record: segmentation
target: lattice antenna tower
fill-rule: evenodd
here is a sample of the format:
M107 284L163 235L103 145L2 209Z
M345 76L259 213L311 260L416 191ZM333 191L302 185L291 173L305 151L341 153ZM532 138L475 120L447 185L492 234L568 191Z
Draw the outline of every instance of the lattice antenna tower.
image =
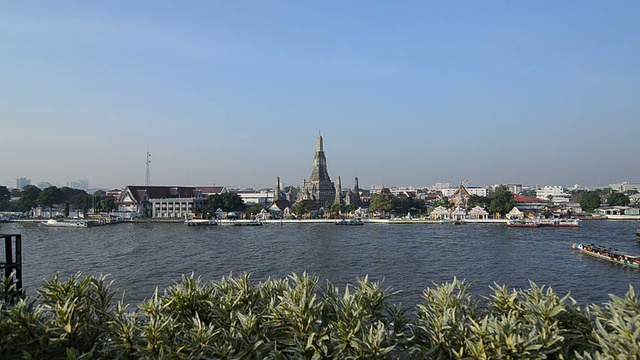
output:
M150 186L151 182L150 171L151 155L147 146L146 159L146 177L145 184L146 186Z

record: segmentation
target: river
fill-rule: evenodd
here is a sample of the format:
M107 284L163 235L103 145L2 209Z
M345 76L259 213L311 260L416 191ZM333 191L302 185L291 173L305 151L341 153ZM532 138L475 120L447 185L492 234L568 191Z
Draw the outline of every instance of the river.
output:
M640 291L640 272L581 254L571 248L572 243L593 243L611 247L634 254L640 254L640 247L634 231L640 227L640 221L583 221L581 228L509 228L505 225L467 224L459 226L444 224L414 224L410 225L368 224L361 226L337 226L330 224L273 224L257 227L190 227L174 223L128 223L99 227L81 228L49 228L36 223L4 223L1 232L23 234L23 273L25 290L29 296L57 271L63 278L78 272L110 275L120 298L123 293L126 302L136 304L151 296L157 286L161 290L179 280L182 274L194 274L205 280L217 280L231 273L251 272L254 282L305 271L342 287L368 274L370 279L383 282L383 286L402 291L389 300L412 308L420 299L420 295L425 288L457 278L472 282L472 291L478 295L486 295L494 282L517 288L528 288L530 280L538 284L550 286L561 295L568 293L581 304L600 303L608 300L608 294L624 295L630 284Z

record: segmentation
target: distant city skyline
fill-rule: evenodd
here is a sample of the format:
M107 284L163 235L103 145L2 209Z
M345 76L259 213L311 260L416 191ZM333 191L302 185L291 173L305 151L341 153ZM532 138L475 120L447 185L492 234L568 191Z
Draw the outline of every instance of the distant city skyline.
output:
M374 183L361 185L360 188L366 190L383 187L392 188L430 188L434 189L447 188L458 188L461 184L467 187L479 187L484 188L499 185L519 185L530 188L536 188L560 186L567 189L573 188L576 186L583 188L591 188L600 186L605 187L612 185L619 185L624 183L633 184L638 184L640 181L632 181L626 180L601 184L592 184L578 183L569 185L561 184L531 184L519 182L496 182L489 184L477 184L469 182L469 180L461 180L463 181L453 182L442 181L429 184L390 184ZM52 183L46 180L34 182L29 178L16 178L13 184L0 184L12 188L18 188L25 185L34 185L38 187L47 186L68 187L85 190L98 189L121 189L128 185L144 186L142 184L125 184L113 186L99 187L89 187L89 180L84 179L73 181L66 181L64 184L60 183ZM259 186L235 186L232 184L205 184L152 184L149 186L204 186L211 185L224 186L229 189L236 189L243 190L248 189L261 190L275 188L274 184ZM301 185L281 183L281 189L291 185L300 188ZM350 184L346 184L344 180L342 182L342 189L355 187Z
M286 185L300 186L310 176L317 132L322 131L329 175L351 188L356 176L364 189L375 183L390 186L429 186L441 181L454 185L466 180L476 187L508 182L529 185L591 186L640 181L637 138L640 133L640 46L639 1L593 2L571 1L395 2L225 2L113 1L102 3L36 1L0 3L0 134L0 184L13 188L18 177L60 186L86 178L93 189L145 184L147 148L152 155L150 170L151 185L222 185L239 188L273 187L277 176Z
M519 181L496 181L488 183L478 183L466 178L461 180L438 180L428 184L420 183L419 182L398 184L392 183L372 182L360 181L361 188L368 189L376 185L382 185L386 187L412 187L421 188L437 186L437 184L448 184L452 187L456 187L463 183L467 183L468 186L476 186L483 187L501 184L519 184L532 187L539 186L561 186L566 188L570 188L579 185L583 187L607 186L611 184L617 184L625 182L634 183L640 183L640 179L628 179L613 181L602 183L594 183L576 182L571 184L549 183L530 183ZM31 185L36 185L47 184L54 185L59 187L66 186L85 189L82 185L86 185L86 189L107 188L111 189L122 188L128 185L144 185L144 181L141 183L132 183L114 184L111 186L88 186L94 182L87 179L91 177L86 175L84 179L68 180L62 180L56 183L46 179L33 179L24 176L19 178L15 178L12 184L1 184L11 188L15 188L21 180L29 180ZM167 186L167 185L186 186L220 185L229 188L237 188L241 189L252 188L256 189L273 188L273 179L270 184L267 180L261 185L255 185L258 182L253 182L254 185L238 185L212 182L196 183L191 182L183 183L156 183L152 181L150 185ZM352 188L354 180L357 175L355 175L350 178L339 174L331 175L330 159L327 161L329 174L334 179L340 176L343 178L343 188ZM293 186L300 187L302 180L296 183L290 183L282 180L283 186ZM313 154L307 159L309 170L313 162ZM146 160L147 153L145 152L145 161L143 168L146 178L146 171L147 167ZM307 172L311 173L311 169Z

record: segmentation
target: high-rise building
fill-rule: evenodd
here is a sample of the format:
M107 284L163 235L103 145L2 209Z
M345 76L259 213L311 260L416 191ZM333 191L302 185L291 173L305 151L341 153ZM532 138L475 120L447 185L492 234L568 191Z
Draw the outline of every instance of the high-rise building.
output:
M48 182L41 182L37 184L37 187L41 189L42 190L53 186L54 185Z
M326 159L323 147L323 138L319 132L317 141L312 172L311 176L309 180L303 179L301 190L301 196L303 200L313 200L324 206L326 203L334 200L336 195L336 190L333 183L330 178L328 173Z
M16 188L22 191L25 186L30 185L31 185L31 180L23 177L23 178L16 179Z
M85 179L86 180L81 180L68 182L67 181L66 186L71 188L84 190L88 190L89 186L89 181Z

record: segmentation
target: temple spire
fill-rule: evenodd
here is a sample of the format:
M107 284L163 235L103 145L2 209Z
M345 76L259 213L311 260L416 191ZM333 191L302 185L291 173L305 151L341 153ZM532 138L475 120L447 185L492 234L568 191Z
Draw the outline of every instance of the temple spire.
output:
M319 131L318 135L311 176L308 181L303 179L302 190L310 195L304 197L307 199L313 199L318 202L323 206L327 202L335 199L336 190L334 184L331 180L327 170L327 165L326 158L323 147L323 139L321 133Z
M280 187L281 187L280 183L280 179L278 176L276 180L276 185L274 195L274 201L276 201L280 200L281 196Z
M316 151L318 152L322 152L323 150L323 139L320 132L319 131L317 142Z

